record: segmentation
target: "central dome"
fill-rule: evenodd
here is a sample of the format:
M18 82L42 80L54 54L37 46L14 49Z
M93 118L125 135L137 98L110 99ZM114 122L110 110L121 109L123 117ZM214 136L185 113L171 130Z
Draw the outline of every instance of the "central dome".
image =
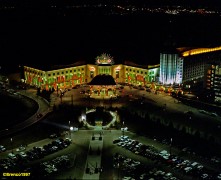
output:
M87 83L90 85L116 85L116 83L114 79L111 75L101 74L103 75L98 75L94 77L91 81L92 82Z

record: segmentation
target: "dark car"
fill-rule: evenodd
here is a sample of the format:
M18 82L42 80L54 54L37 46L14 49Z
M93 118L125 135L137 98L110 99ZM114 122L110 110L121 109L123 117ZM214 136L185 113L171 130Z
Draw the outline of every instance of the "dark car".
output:
M115 139L114 141L113 139L113 144L115 144L121 141L120 139Z

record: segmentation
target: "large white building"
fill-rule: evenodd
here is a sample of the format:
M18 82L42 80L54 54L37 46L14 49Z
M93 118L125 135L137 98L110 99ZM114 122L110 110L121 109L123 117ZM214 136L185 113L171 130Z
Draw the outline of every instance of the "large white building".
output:
M176 48L175 51L163 53L160 54L160 82L163 84L179 84L188 82L193 81L200 81L204 79L205 72L207 63L209 63L215 61L219 61L221 58L221 47L214 47L212 48Z
M182 83L183 71L183 58L179 57L179 55L177 54L167 54L161 53L160 56L160 82L163 84L178 84Z
M148 65L146 66L142 65L138 65L134 63L130 62L126 62L123 64L115 64L112 58L111 58L105 54L101 54L103 55L97 57L94 64L87 64L84 62L78 62L68 65L63 65L46 68L42 67L36 67L24 66L24 82L30 85L34 86L39 87L47 90L53 88L55 89L60 88L65 88L72 87L79 84L84 84L88 83L97 75L105 74L107 75L111 75L114 79L116 83L126 83L137 86L139 85L144 86L148 83L155 82L153 81L158 81L159 75L159 64L155 65Z

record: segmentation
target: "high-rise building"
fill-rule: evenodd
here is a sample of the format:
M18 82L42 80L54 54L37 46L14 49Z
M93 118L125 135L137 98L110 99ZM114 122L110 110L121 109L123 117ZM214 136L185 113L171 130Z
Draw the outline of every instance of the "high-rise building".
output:
M217 63L216 62L212 63L207 65L207 66L204 84L207 90L215 92L214 93L214 101L220 103L221 103L221 63Z
M221 60L221 47L207 48L188 48L184 47L186 48L177 48L172 52L170 51L165 53L165 52L160 54L160 82L164 84L174 84L187 83L193 81L203 81L205 73L206 68L206 64L212 62Z

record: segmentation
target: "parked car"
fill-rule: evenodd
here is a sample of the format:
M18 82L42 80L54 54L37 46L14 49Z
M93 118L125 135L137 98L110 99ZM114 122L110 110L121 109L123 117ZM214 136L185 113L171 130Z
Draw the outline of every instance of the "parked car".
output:
M0 152L2 152L6 151L6 148L2 145L0 145Z
M23 151L27 149L25 147L21 145L20 147L16 149L17 153L19 151Z
M10 154L9 152L8 157L13 160L16 159L17 159L15 154L11 153Z
M119 139L115 139L114 141L113 139L113 144L119 143L121 140Z
M49 137L53 139L53 138L57 138L58 137L57 134L53 133L55 134L51 134Z

